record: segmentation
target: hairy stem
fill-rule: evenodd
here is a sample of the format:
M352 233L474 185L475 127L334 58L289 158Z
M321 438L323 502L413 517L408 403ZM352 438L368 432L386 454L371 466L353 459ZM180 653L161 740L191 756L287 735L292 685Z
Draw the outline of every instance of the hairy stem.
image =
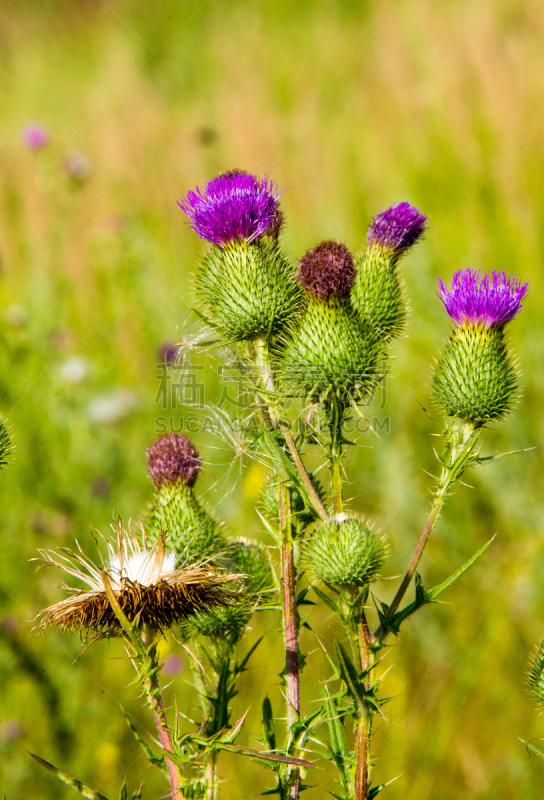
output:
M439 515L445 503L452 485L460 478L469 462L470 456L476 445L480 430L466 422L461 429L453 426L448 432L449 437L446 442L444 453L441 460L442 468L430 513L407 570L391 604L388 609L385 618L385 626L390 621L398 608L414 576L426 545ZM372 637L377 640L383 631L381 624Z
M298 721L300 714L300 682L298 640L298 618L296 602L296 574L292 533L292 524L289 492L286 484L283 481L280 485L280 527L282 539L282 547L281 551L282 561L283 604L285 657L285 669L287 689L287 717L289 732L294 723ZM299 792L299 771L295 768L290 768L288 773L290 780L289 800L297 800Z
M207 800L216 800L217 796L217 753L211 749L208 754L208 761L206 770L207 782Z
M370 749L372 730L372 715L367 708L359 717L357 729L357 744L355 795L355 800L366 800L368 795L370 770ZM361 670L368 670L367 678L365 682L367 690L370 686L372 679L371 671L374 660L374 654L371 646L372 640L364 609L363 608L358 627L358 640L361 664Z
M328 522L330 518L328 513L317 493L304 464L294 438L287 423L281 419L277 409L272 407L268 397L266 413L273 427L279 427L283 434L294 464L305 487L317 513L324 522ZM257 339L254 344L263 387L269 396L276 392L269 357L267 343L263 340Z
M164 708L157 675L159 667L156 647L152 647L154 635L152 630L145 626L142 630L142 639L147 648L149 660L142 672L143 678L142 682L144 687L146 698L154 716L162 748L166 751L165 755L172 792L173 800L183 800L180 787L181 779L178 767L169 757L167 752L173 752L173 745Z

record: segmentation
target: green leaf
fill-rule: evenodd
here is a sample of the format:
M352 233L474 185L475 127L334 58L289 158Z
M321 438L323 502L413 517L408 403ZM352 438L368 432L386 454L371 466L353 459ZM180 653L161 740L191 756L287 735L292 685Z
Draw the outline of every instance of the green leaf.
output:
M314 592L324 604L328 606L334 613L341 613L338 604L331 598L317 587L315 586L311 586Z
M529 752L534 754L540 758L544 760L544 752L531 743L531 742L521 739L520 740L527 748Z
M104 795L101 794L88 787L78 780L74 778L38 756L28 751L31 757L48 770L57 776L59 780L71 787L90 800L107 800Z
M126 785L126 775L120 790L119 796L119 800L128 800L127 790Z
M131 796L131 800L141 800L143 791L143 783L141 783L137 789L133 792Z
M437 586L432 588L427 594L428 598L428 602L434 602L439 595L450 586L470 568L484 553L495 539L494 535L490 540L467 561L463 566L447 579Z
M160 769L167 777L168 775L167 765L164 755L158 756L154 753L139 733L126 712L123 712L126 722L134 737L140 746L149 762Z
M262 717L261 721L262 741L270 751L274 751L276 748L276 740L271 702L268 696L263 699L262 708Z
M234 674L237 675L244 671L248 662L250 658L264 638L262 635L252 646L244 657L241 662L237 663L234 669Z

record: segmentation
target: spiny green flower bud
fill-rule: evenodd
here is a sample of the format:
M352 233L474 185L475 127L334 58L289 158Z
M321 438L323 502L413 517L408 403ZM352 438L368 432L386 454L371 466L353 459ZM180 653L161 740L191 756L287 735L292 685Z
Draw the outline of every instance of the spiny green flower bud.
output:
M296 282L293 268L274 239L264 236L249 243L245 241L233 241L222 247L212 247L196 280L211 322L228 341L242 341L270 335L276 335L287 327L296 317L302 306L302 293Z
M501 419L510 409L517 390L517 376L509 355L503 328L519 311L527 286L518 284L516 279L496 272L486 276L469 269L455 273L450 291L439 281L440 295L447 311L456 324L443 353L436 365L432 386L435 402L446 415L459 417L480 427L488 421Z
M380 340L372 326L366 322L361 323L350 303L349 295L355 273L351 254L345 246L328 240L305 254L299 265L299 280L307 291L306 309L280 355L279 372L283 387L291 393L308 397L314 401L324 401L332 392L345 401L349 396L359 400L369 395L375 388L381 377L380 361L383 351Z
M384 563L386 555L386 545L371 529L368 524L356 519L348 519L344 521L334 521L321 525L309 540L304 549L304 560L313 573L326 584L334 586L348 585L353 586L365 586L379 579L379 573Z
M245 538L241 538L229 545L228 556L230 562L229 567L232 572L245 575L244 584L245 590L249 595L266 592L274 587L274 578L269 558L264 547L259 543Z
M401 281L398 273L397 266L401 258L422 236L425 228L426 218L419 210L408 203L404 202L380 212L374 219L368 231L368 248L357 264L357 273L352 292L352 303L362 318L371 322L384 338L399 335L406 318L406 306Z
M188 438L179 434L173 433L159 437L147 451L149 475L155 486L156 491L148 510L145 527L148 540L152 544L159 539L164 530L168 532L167 548L176 553L179 561L193 563L202 559L207 559L225 550L226 540L219 524L199 503L192 488L197 478L201 463L198 453Z
M244 575L244 591L247 601L228 609L228 613L222 613L225 609L215 608L195 616L190 620L182 621L182 634L187 638L193 638L199 635L221 639L230 638L236 641L241 637L255 609L257 602L266 602L274 586L274 578L269 559L263 546L256 542L242 538L229 545L227 558L225 565L230 572Z
M542 640L530 660L527 676L527 680L529 688L540 710L544 710L544 640Z

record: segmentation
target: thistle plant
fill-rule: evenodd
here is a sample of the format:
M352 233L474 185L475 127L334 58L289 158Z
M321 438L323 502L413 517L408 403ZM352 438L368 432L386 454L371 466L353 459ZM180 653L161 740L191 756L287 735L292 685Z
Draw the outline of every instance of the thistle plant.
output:
M269 547L229 530L199 499L197 485L203 462L193 443L182 433L165 433L147 448L148 472L155 489L138 535L118 530L116 543L106 541L108 556L96 567L83 552L41 553L47 564L58 566L87 585L43 612L42 623L122 637L158 725L162 753L146 752L152 763L167 770L173 797L217 799L220 785L219 753L224 751L255 760L272 774L265 793L294 800L307 788L307 773L323 757L336 766L336 800L371 800L388 784L373 779L372 736L375 718L383 716L387 698L382 692L381 653L408 617L434 602L485 552L489 542L441 584L427 589L417 568L447 498L469 469L501 457L481 455L480 442L485 427L504 418L516 398L517 375L504 335L504 326L517 315L528 286L502 273L456 272L449 290L439 279L439 296L453 323L451 335L433 370L432 393L435 405L445 418L431 507L416 548L391 601L380 600L380 583L388 574L388 552L394 537L348 507L344 494L348 423L353 416L366 420L364 410L383 380L392 343L402 330L408 312L399 264L421 239L428 223L418 208L404 202L380 212L371 223L364 246L353 254L345 244L328 239L314 246L296 263L282 249L280 191L271 180L233 169L187 195L180 203L197 235L210 244L197 273L199 313L215 334L198 340L213 355L228 349L249 406L237 420L252 455L268 475L258 507ZM273 709L266 690L252 700L262 706L261 750L251 749L235 742L244 729L245 716L235 721L232 710L239 679L259 641L243 646L251 615L265 608L275 613L283 635L285 708ZM170 728L158 689L157 639L171 630L190 657L195 692L200 698L201 717L192 721L178 715ZM339 622L344 635L337 641L324 641L331 672L323 676L321 702L306 710L304 668L308 656L299 645L305 605L322 603ZM311 450L329 470L310 470L306 461ZM405 600L413 583L413 599Z

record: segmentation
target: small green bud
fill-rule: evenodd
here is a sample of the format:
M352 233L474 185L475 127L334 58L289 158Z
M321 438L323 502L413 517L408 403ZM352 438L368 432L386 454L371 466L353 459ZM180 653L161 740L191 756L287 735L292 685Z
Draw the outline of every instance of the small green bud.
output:
M333 392L344 401L348 396L360 401L370 395L376 388L383 374L383 346L374 328L368 323L359 320L348 299L344 297L332 297L327 301L309 294L306 311L300 320L298 327L280 355L279 374L282 386L290 393L307 397L314 402L322 401Z
M366 320L372 324L383 338L398 336L405 324L407 313L403 289L397 268L399 258L393 250L377 245L369 246L363 257L357 263L357 273L351 295L352 304L362 320Z
M544 710L544 640L542 640L530 660L527 678L529 689L533 696L540 710Z
M249 595L268 592L274 587L274 578L269 558L265 549L260 543L241 538L230 545L228 550L229 566L233 572L245 575L244 588Z
M488 327L483 324L467 323L455 327L447 345L435 368L432 384L433 397L438 407L448 416L457 416L478 425L504 417L511 407L517 388L517 376L509 356L502 327Z
M212 608L209 612L198 613L181 621L180 630L184 638L191 639L201 636L223 640L227 638L237 641L241 638L253 613L254 607L250 602L244 602L236 605Z
M245 241L233 241L222 247L213 247L207 256L197 281L212 324L228 341L242 341L270 335L276 335L290 325L302 308L302 291L296 280L294 270L275 240L269 237L264 237L249 243Z
M350 519L341 522L335 521L321 525L309 540L304 549L304 559L311 571L326 584L333 585L365 586L379 579L379 572L385 562L386 546L383 540L374 534L369 525L357 519Z
M180 562L193 563L226 551L227 542L220 525L200 504L191 487L181 484L165 484L156 491L149 509L145 526L147 536L150 544L158 540L164 531L168 531L167 549L176 553Z

